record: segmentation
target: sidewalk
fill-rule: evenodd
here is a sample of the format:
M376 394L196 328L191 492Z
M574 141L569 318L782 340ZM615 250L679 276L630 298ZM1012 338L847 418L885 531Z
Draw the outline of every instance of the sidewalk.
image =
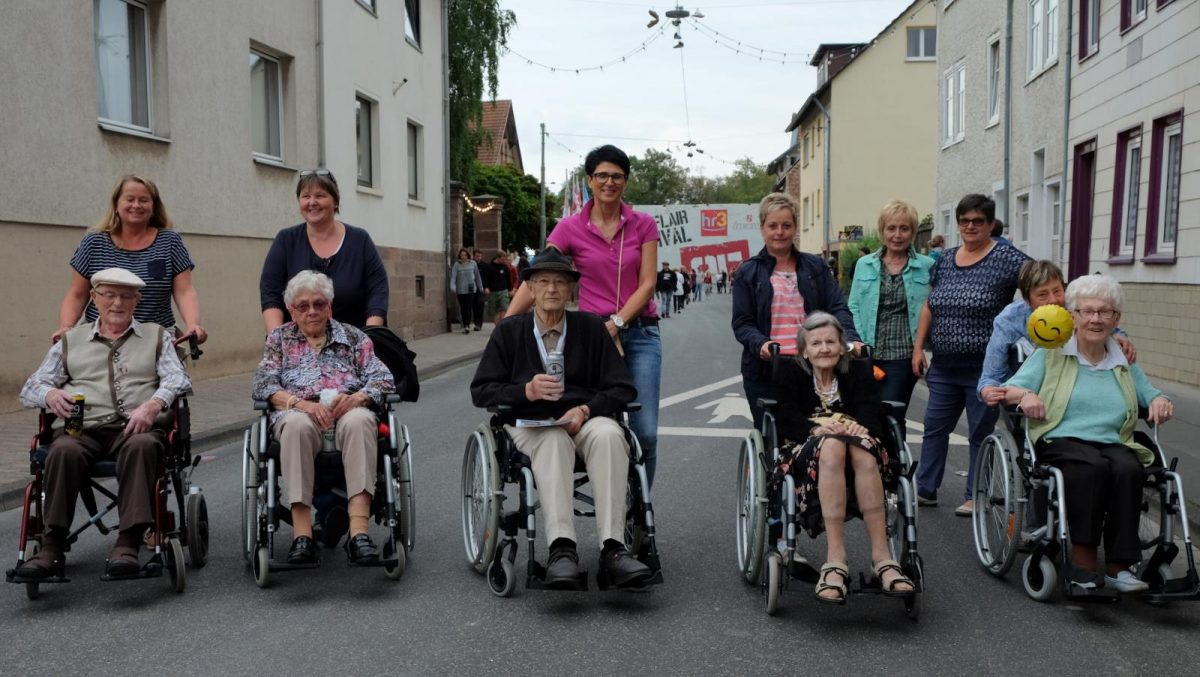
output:
M195 394L189 398L192 417L192 443L194 449L212 448L238 440L254 418L249 395L253 373L235 375L197 381L193 385ZM21 506L24 489L29 480L28 447L37 426L37 411L24 410L0 415L0 497L0 511ZM485 348L492 326L486 323L482 331L469 334L448 333L412 341L408 346L417 354L416 365L422 381L464 364L477 360Z

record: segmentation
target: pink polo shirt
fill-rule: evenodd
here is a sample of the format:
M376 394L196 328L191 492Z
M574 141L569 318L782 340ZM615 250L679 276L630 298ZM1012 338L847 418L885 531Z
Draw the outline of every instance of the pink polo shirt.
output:
M547 242L573 258L576 269L580 272L579 295L579 310L606 317L616 312L626 304L638 286L638 275L641 263L641 245L659 239L657 223L651 215L633 210L628 204L622 203L620 224L611 242L607 241L589 217L594 201L590 199L579 212L561 220L547 238ZM656 307L652 297L642 312L642 317L657 317ZM620 267L620 277L618 289L618 263ZM623 244L623 255L619 256Z

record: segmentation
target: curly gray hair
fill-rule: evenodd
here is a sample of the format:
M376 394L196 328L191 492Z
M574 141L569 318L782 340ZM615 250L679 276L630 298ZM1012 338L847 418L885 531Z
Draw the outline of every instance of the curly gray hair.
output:
M845 334L844 329L836 317L828 313L819 311L808 315L797 333L797 343L798 351L795 359L805 372L811 373L812 367L808 361L803 355L807 334L812 331L823 328L832 327L836 330L839 343L845 347ZM848 372L850 357L848 350L844 352L836 368L837 372L843 374Z
M320 294L331 303L335 295L331 279L324 274L310 270L304 270L294 276L287 284L283 295L285 304L290 307L296 295L302 292L315 292Z
M1067 285L1065 295L1066 304L1069 310L1075 310L1078 302L1083 299L1098 299L1108 302L1117 312L1121 310L1123 295L1120 283L1110 276L1098 274L1079 276Z

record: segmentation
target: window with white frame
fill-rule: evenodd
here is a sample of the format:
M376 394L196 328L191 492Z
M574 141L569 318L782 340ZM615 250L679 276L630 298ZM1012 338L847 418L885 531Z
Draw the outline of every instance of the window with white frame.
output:
M1010 240L1015 241L1020 249L1027 249L1029 237L1030 219L1030 198L1028 193L1017 195L1016 202L1015 223L1010 227L1009 234Z
M802 165L807 168L811 155L811 139L810 134L805 133L803 137L802 146Z
M1134 245L1136 241L1140 190L1141 162L1141 126L1118 134L1116 161L1114 180L1113 226L1111 231L1110 256L1132 257Z
M955 226L954 213L952 209L943 209L941 216L941 228L940 232L943 236L945 243L945 247L953 246L957 243L956 239L958 232Z
M251 89L251 106L252 150L255 155L282 161L282 143L281 122L282 90L279 60L257 51L251 50L249 54L249 65Z
M423 179L421 175L422 140L421 127L410 121L407 125L407 162L408 184L408 198L415 200L420 199L421 191L423 187Z
M1062 236L1063 217L1062 213L1061 184L1057 181L1046 183L1044 187L1044 197L1043 204L1046 211L1044 222L1049 225L1051 248L1050 258L1054 260L1057 256Z
M1148 12L1148 0L1121 0L1120 4L1121 16L1121 30L1124 31L1144 20L1147 16Z
M806 230L812 227L812 210L810 197L803 197L802 209L803 213L802 218L803 223Z
M1058 38L1058 10L1059 0L1029 0L1027 43L1027 75L1032 77L1057 62Z
M405 35L407 39L420 46L420 0L405 0Z
M375 185L374 164L376 144L374 123L375 119L375 102L361 96L356 96L355 105L356 118L357 180L360 186L370 187Z
M943 130L943 146L963 140L965 136L965 63L960 61L945 72L943 79L943 104L942 108Z
M1082 0L1080 7L1079 56L1081 60L1097 52L1099 47L1100 31L1101 0Z
M1147 254L1174 258L1179 222L1180 188L1182 169L1182 156L1184 148L1182 133L1182 113L1177 113L1154 121L1151 160L1151 200L1148 210Z
M999 35L988 44L988 72L987 113L989 124L998 121L1000 113L1001 57L1001 45Z
M146 131L151 129L150 55L147 18L145 5L127 0L94 0L96 69L99 109L98 113L101 120Z
M936 27L907 27L907 60L914 61L932 60L936 59Z

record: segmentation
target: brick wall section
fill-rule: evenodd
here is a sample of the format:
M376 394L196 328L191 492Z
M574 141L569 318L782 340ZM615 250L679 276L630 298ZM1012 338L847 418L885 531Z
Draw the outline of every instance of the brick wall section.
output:
M446 261L442 252L379 247L380 254L388 274L391 288L388 324L407 341L447 332L445 307L448 288ZM417 276L424 276L424 298L417 298Z
M801 165L798 163L790 168L786 175L784 192L785 192L798 201L800 200L801 190Z
M1183 383L1200 387L1200 289L1200 285L1140 284L1127 282L1122 284L1124 299L1120 326L1130 335L1138 350L1138 362L1149 376Z

